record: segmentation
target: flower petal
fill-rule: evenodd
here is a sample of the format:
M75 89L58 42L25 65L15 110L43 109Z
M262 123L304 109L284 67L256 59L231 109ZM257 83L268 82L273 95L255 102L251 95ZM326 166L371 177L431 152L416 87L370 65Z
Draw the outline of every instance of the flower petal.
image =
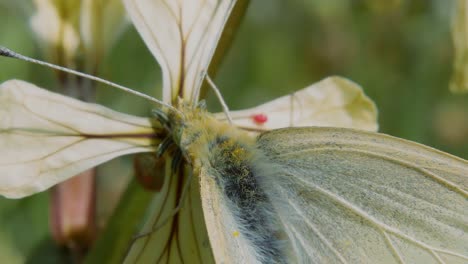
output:
M195 95L194 93L202 84L201 72L206 71L215 51L216 46L228 17L236 1L230 0L179 0L175 1L163 0L123 0L133 22L146 44L161 66L163 74L163 99L167 102L174 100L183 93L184 100L192 100Z
M53 61L59 61L68 65L73 65L73 59L78 51L80 43L80 38L76 21L76 17L79 12L80 6L80 1L63 1L41 0L34 0L35 12L30 21L31 26L48 58ZM57 47L61 49L63 53L64 58L58 59L56 51Z
M361 87L355 83L345 78L334 76L323 80L294 93L279 98L256 107L245 110L230 112L235 124L240 127L252 130L271 130L285 127L322 126L354 128L371 131L377 131L378 127L377 118L377 110L375 105L371 99L365 95ZM217 116L221 119L225 118L224 113L218 113Z
M126 16L124 7L121 0L81 0L80 27L81 39L86 56L86 60L84 62L93 73L93 68L111 48L114 43L129 23L129 21Z
M98 105L86 103L44 90L26 82L15 80L11 80L0 85L0 168L2 172L0 176L0 194L12 198L18 198L41 191L82 171L119 156L132 153L152 151L154 130L149 120L116 112Z

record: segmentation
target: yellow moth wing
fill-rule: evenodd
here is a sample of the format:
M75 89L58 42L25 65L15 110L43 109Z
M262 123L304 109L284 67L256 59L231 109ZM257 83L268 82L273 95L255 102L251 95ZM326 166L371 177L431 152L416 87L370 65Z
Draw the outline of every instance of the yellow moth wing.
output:
M291 242L294 254L299 262L312 263L468 263L468 204L467 200L468 168L467 161L419 144L381 134L348 129L330 128L288 128L265 133L258 138L257 147L269 157L271 163L258 166L276 166L276 173L272 173L271 180L263 182Z
M26 82L15 80L11 80L0 85L0 167L2 171L0 178L1 187L0 194L12 198L18 198L41 191L82 171L119 156L131 153L153 151L152 139L148 137L122 136L126 134L133 135L151 135L154 131L149 119L135 117L113 111L99 105L86 103L44 90Z

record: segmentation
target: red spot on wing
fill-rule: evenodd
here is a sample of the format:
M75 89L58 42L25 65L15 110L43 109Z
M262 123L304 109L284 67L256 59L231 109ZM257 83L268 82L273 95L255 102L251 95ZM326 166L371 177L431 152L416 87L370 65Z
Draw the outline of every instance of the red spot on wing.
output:
M256 114L252 116L253 121L258 125L261 125L267 122L268 120L268 116L262 113L260 114Z

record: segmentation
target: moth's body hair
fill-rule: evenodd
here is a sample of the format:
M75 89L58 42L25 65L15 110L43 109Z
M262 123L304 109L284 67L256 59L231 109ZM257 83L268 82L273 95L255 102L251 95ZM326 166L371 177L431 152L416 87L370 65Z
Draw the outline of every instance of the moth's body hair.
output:
M281 229L272 204L264 189L261 187L260 179L265 177L267 173L258 169L258 163L262 158L253 145L245 145L240 141L235 138L229 138L225 136L219 136L210 145L210 152L207 158L211 164L210 171L219 187L220 191L224 196L228 208L232 213L238 225L239 231L251 242L258 259L263 263L284 263L282 244L280 238Z
M170 118L174 136L174 142L178 144L183 154L189 162L194 167L195 173L199 173L200 168L204 168L208 173L208 177L214 178L220 193L225 198L221 199L228 214L232 216L234 224L231 231L238 231L242 237L248 243L254 259L261 263L285 263L284 249L286 242L282 240L282 230L269 196L264 192L262 181L267 181L272 170L264 169L268 163L267 157L260 152L256 147L254 138L228 124L220 122L203 110L199 109L182 110L186 119L178 121L176 117ZM233 235L231 239L237 239Z

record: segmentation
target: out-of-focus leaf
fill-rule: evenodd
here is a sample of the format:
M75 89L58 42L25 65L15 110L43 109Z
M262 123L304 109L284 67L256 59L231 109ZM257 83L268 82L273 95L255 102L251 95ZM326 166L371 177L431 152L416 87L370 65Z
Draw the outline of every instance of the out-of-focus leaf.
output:
M148 204L154 194L144 190L136 180L132 180L128 186L125 192L122 196L119 204L111 218L104 232L96 242L96 246L86 258L85 263L99 263L103 264L108 263L121 263L125 256L129 243L135 234L136 227L140 224Z
M452 30L452 35L454 46L454 66L452 78L450 85L450 90L455 93L468 92L468 12L468 0L457 0L453 19Z
M438 106L436 110L436 114L433 123L434 131L437 137L445 142L450 145L455 146L468 146L468 103L461 100L456 103L443 103ZM468 158L467 155L462 155L463 158Z
M234 122L237 126L251 130L269 130L287 127L318 126L343 127L359 129L371 131L377 131L378 127L377 118L377 108L371 99L365 95L361 87L355 83L347 79L340 77L329 77L304 89L282 97L250 109L230 112ZM218 113L217 117L221 119L225 118L224 113ZM261 122L255 118L259 115L265 116Z
M32 197L28 197L24 199L16 200L7 200L0 197L0 226L4 227L0 233L0 254L0 263L24 263L35 250L38 244L48 236L47 215L47 210L43 210L47 207L48 196L45 194L39 194Z
M77 260L72 257L67 251L62 248L57 246L57 244L53 240L48 237L37 243L31 254L29 254L27 260L22 263L29 264L41 264L45 263L50 264L63 264L72 263Z
M14 80L3 83L0 87L0 166L2 170L0 177L1 188L0 193L5 196L12 198L18 198L43 190L80 172L118 156L132 153L154 151L152 139L154 131L149 119L135 117L119 113L98 105L86 103L57 94L52 93L25 82Z
M24 255L16 249L14 248L14 244L11 238L6 235L2 229L0 232L0 244L2 245L0 248L0 260L4 263L23 263L24 261Z

